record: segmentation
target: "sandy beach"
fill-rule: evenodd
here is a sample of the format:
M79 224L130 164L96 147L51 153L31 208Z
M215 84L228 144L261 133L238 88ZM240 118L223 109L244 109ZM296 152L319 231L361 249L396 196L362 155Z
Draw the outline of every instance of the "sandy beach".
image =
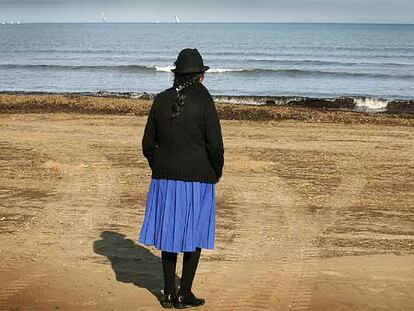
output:
M225 145L225 166L222 180L217 186L216 250L203 252L194 286L197 295L207 299L201 310L411 310L414 303L414 135L412 115L369 114L297 107L255 107L218 103ZM73 96L29 95L22 96L2 94L0 100L0 310L161 310L156 297L162 288L162 274L159 251L137 244L138 231L143 220L146 194L150 178L150 171L141 153L141 139L150 101Z

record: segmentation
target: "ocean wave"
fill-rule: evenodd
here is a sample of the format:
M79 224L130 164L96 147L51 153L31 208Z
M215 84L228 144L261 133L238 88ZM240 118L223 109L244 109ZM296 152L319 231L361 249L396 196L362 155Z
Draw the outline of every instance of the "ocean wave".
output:
M393 51L414 53L414 47L400 47L392 46L394 47L378 46L371 47L353 46L333 46L335 45L327 46L309 46L287 45L280 45L278 46L274 46L271 48L278 50L278 49L285 50L289 49L296 50L303 50L310 51L308 50L327 51L365 51L370 52L387 51ZM226 54L229 55L273 55L278 53L272 52L263 51L223 50L218 51L204 51L203 54L208 55Z
M305 69L288 68L210 68L206 73L213 74L225 74L248 75L255 75L259 76L266 75L273 75L291 77L332 77L353 78L357 77L364 78L389 79L414 79L414 75L410 74L399 74L377 73L354 71L332 71ZM0 64L0 69L15 69L38 70L86 70L121 71L134 73L135 72L169 72L169 74L174 67L173 66L151 65L137 65L133 64L127 65L74 65L52 64Z
M330 65L339 66L359 66L363 65L374 66L380 66L403 67L414 67L414 63L389 62L370 62L364 61L358 62L354 62L335 60L325 60L303 59L270 59L262 58L264 59L258 58L248 58L243 60L244 62L251 63L277 64L286 65L311 65L332 66Z
M153 66L153 67L156 71L163 72L171 72L172 69L176 67L174 66Z
M385 111L390 101L390 100L385 99L371 98L367 98L361 97L363 98L354 98L355 105L357 109L364 110L368 110Z
M249 58L254 57L263 59L267 57L274 58L286 57L305 58L314 57L318 58L325 56L332 56L344 58L363 59L368 57L374 59L397 59L411 60L414 56L414 48L408 47L375 47L371 48L367 47L338 47L334 46L318 47L281 46L276 49L264 51L244 51L240 50L236 51L231 50L209 51L204 51L203 54L207 60L212 59L233 60L234 58L245 61ZM80 57L83 55L104 55L108 57L115 55L127 56L131 55L136 56L142 56L144 60L146 56L153 58L157 57L161 60L169 60L173 61L176 57L176 54L167 50L151 50L119 49L48 49L37 48L29 49L15 49L5 50L0 48L0 54L30 54L34 53L39 54L57 54L68 55L73 54Z
M155 71L160 72L171 72L171 69L175 68L175 66L145 65L72 65L50 64L0 64L0 68L9 69L36 69L45 70L49 69L58 70L87 70L85 69L94 70L109 70L132 71L146 71L151 72ZM207 72L212 73L238 72L247 71L251 71L248 69L244 69L218 68L212 68Z
M236 72L240 72L249 71L248 69L230 68L211 68L207 71L210 73L219 73Z
M414 100L390 99L359 96L348 96L328 98L317 98L298 96L237 96L218 95L213 96L216 101L236 104L259 105L257 106L266 105L297 106L309 108L340 110L344 110L373 113L384 112L402 114L414 114Z
M134 65L72 65L50 64L0 64L0 68L9 69L33 69L46 70L50 69L59 70L83 70L87 69L94 70L110 70L133 71L151 71L156 70L152 66Z
M414 79L414 75L406 74L398 74L374 73L370 73L347 71L334 71L312 70L289 68L283 68L279 69L271 68L210 68L206 73L231 73L248 75L249 74L253 75L254 74L260 75L271 74L290 76L304 77L311 76L322 76L345 77L359 77L382 78L391 78ZM174 66L154 66L156 71L169 72Z
M353 59L366 59L367 57L373 59L386 59L392 62L396 59L412 60L414 56L414 48L412 53L407 53L410 48L402 49L390 49L390 51L381 48L372 50L363 48L362 49L354 48L334 49L335 54L325 48L317 49L300 49L293 47L288 47L277 51L267 52L251 51L226 51L202 52L207 62L215 59L220 60L230 60L237 59L245 62L252 58L265 61L269 58L277 60L277 58L286 57L302 58L305 59L314 57L317 58L334 56L337 58L342 58L346 59L350 57L350 51ZM29 54L33 53L46 55L49 54L75 55L81 57L84 55L93 56L101 55L107 57L114 55L129 57L131 54L135 57L138 55L145 59L147 58L155 60L173 61L177 56L169 51L153 51L151 50L139 51L132 49L114 50L108 49L24 49L4 50L0 49L0 54Z
M35 49L13 49L5 51L0 51L0 52L15 53L44 53L49 54L47 53L55 54L53 53L66 54L117 54L136 53L136 50L127 50L105 49L39 49L33 48Z
M308 77L313 76L336 77L345 77L343 78L352 77L382 78L387 79L387 78L398 79L414 79L414 75L408 74L396 74L359 72L355 71L334 71L312 70L289 68L285 69L261 68L247 68L245 69L233 69L234 72L239 72L247 74L272 74L285 76L290 77Z
M241 69L233 68L235 69L229 68L210 68L208 71L208 73L217 73L236 72L240 72L245 71L245 69ZM171 69L175 68L175 66L154 66L154 67L156 71L165 72L171 72Z
M145 65L85 65L72 65L50 64L0 64L0 68L9 69L36 69L45 70L49 69L60 70L83 70L87 69L94 70L109 70L132 71L146 71L151 72L155 71L160 72L171 72L171 69L175 68L175 66ZM249 69L227 68L211 68L207 71L210 73L242 72L256 71L254 69Z
M223 51L207 52L203 52L203 55L207 56L218 56L241 57L274 57L287 56L306 57L313 56L320 57L321 55L325 55L346 57L350 58L350 53L348 52L352 51L352 58L364 57L385 58L407 58L411 59L414 55L414 48L412 53L406 53L403 51L396 51L400 53L383 53L386 51L368 50L364 50L352 49L349 51L343 50L338 50L334 49L334 53L331 51L325 50L317 50L313 51L310 49L302 49L290 48L286 47L288 48L283 48L279 51L266 52L252 51Z

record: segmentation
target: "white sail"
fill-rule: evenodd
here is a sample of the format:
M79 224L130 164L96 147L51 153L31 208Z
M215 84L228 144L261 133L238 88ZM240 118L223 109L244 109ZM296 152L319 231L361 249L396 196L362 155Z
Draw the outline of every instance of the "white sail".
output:
M180 23L180 21L177 15L175 17L176 23Z
M106 13L102 12L102 22L106 22L106 19L105 14Z

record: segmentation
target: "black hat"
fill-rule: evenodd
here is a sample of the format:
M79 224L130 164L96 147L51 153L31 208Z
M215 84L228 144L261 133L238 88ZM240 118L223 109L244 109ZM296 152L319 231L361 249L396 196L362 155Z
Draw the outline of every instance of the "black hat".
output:
M204 72L209 69L209 66L204 66L202 57L201 56L197 49L186 48L181 51L178 56L177 59L174 63L177 66L173 69L171 71L175 73L199 73Z

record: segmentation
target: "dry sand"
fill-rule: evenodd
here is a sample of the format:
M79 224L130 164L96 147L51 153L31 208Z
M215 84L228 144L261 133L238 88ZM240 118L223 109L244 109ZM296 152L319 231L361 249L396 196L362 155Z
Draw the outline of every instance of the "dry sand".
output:
M193 290L208 302L198 310L411 310L414 305L414 143L412 126L330 123L311 123L285 120L260 122L233 120L222 120L225 149L225 165L223 178L217 186L217 209L216 250L203 251ZM137 236L143 219L146 193L151 173L141 153L140 143L146 117L130 115L123 116L65 113L31 114L0 114L0 310L161 310L156 297L163 286L159 251L137 244Z

